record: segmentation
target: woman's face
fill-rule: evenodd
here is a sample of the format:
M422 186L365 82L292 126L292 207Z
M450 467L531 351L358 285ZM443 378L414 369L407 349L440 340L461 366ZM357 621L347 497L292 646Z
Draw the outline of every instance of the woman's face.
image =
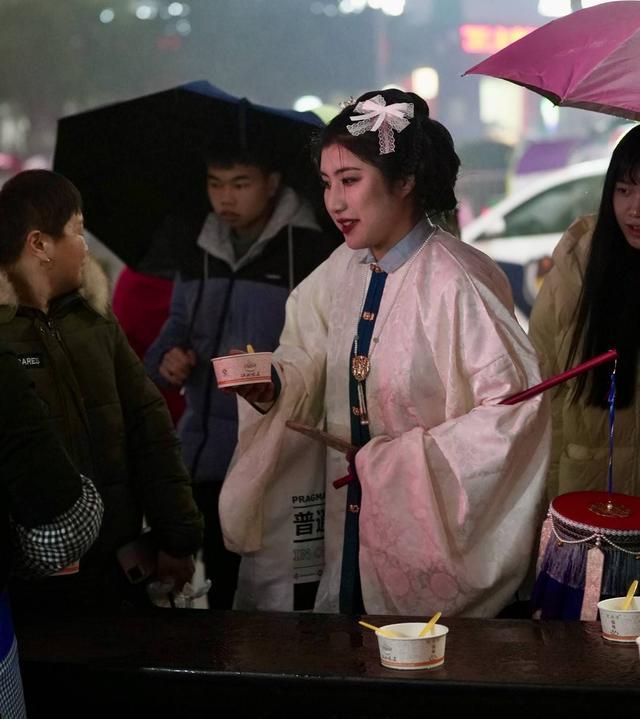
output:
M60 237L54 238L50 245L49 254L51 260L50 275L51 284L54 297L79 288L82 282L82 272L88 253L88 248L84 236L83 215L79 213L73 215L66 224Z
M629 245L635 249L640 249L640 185L631 178L617 181L615 184L613 198L613 208L616 219ZM638 179L638 173L635 173L635 179Z
M322 149L320 170L325 189L324 194L325 205L332 219L343 234L347 245L354 250L370 248L378 261L413 228L417 220L411 193L412 183L402 182L390 188L381 172L372 165L362 160L341 145L334 144Z

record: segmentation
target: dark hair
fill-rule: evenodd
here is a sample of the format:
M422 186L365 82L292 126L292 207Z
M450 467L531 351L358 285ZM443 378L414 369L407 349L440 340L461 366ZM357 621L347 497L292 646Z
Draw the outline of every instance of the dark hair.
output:
M399 180L405 180L413 176L415 180L414 194L421 209L432 215L454 210L457 204L454 189L460 164L451 135L442 124L430 118L428 104L416 94L395 89L366 92L354 104L344 108L337 116L332 119L316 140L315 147L315 158L318 165L322 149L338 143L364 161L379 169L390 186ZM380 94L387 105L398 103L412 103L414 107L414 116L407 127L400 132L394 132L395 151L380 155L378 132L367 131L354 137L346 128L355 121L349 119L354 115L355 105Z
M6 182L0 190L0 266L5 267L17 261L21 254L29 231L38 230L49 235L55 239L62 236L66 224L73 215L82 211L82 202L80 194L76 187L64 176L48 170L28 170L17 174Z
M266 175L278 171L277 165L268 148L257 148L246 147L231 143L225 142L213 142L205 149L204 159L207 167L212 166L227 169L237 164L247 165L257 167Z
M622 138L613 153L605 178L599 212L593 233L583 285L575 316L576 321L568 352L567 369L579 355L584 361L613 348L618 350L616 407L625 407L631 403L635 395L636 372L639 339L638 320L640 316L640 251L629 245L615 217L613 202L616 183L620 181L640 183L640 126L636 126ZM578 376L573 396L575 402L583 395L588 405L606 407L610 378L610 366L604 365Z

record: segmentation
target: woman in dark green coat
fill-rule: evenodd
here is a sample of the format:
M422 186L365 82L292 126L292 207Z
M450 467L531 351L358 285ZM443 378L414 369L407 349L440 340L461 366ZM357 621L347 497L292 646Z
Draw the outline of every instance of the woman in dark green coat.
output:
M0 287L0 339L11 346L34 383L51 424L76 467L95 482L105 506L103 526L97 541L79 565L60 576L41 581L35 591L31 583L13 583L12 594L20 605L58 610L111 611L127 603L145 601L141 589L128 583L115 557L118 549L140 536L143 516L152 530L157 551L158 577L173 580L178 590L193 574L193 557L201 542L202 521L191 495L190 482L166 405L130 346L110 309L107 280L97 264L89 258L83 234L81 199L77 190L65 177L43 169L19 173L0 189Z

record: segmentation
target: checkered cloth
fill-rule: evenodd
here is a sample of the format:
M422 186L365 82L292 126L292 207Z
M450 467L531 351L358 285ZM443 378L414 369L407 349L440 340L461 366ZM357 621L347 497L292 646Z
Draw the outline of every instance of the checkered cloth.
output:
M13 572L23 577L45 576L55 572L78 560L89 548L99 532L103 513L103 504L100 496L92 482L87 477L82 477L82 492L80 497L71 508L48 523L32 528L26 528L14 522L13 525L16 560Z
M3 719L26 719L26 713L18 660L17 643L16 645L15 637L6 657L0 659L0 717Z

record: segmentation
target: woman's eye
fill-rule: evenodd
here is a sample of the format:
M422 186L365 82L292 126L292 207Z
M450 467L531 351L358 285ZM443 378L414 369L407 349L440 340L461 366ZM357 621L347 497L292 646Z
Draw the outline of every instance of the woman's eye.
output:
M616 188L616 191L621 194L626 195L629 191L628 187L622 185L618 185Z
M342 181L343 185L350 185L355 184L358 180L358 178L352 177L344 177Z

